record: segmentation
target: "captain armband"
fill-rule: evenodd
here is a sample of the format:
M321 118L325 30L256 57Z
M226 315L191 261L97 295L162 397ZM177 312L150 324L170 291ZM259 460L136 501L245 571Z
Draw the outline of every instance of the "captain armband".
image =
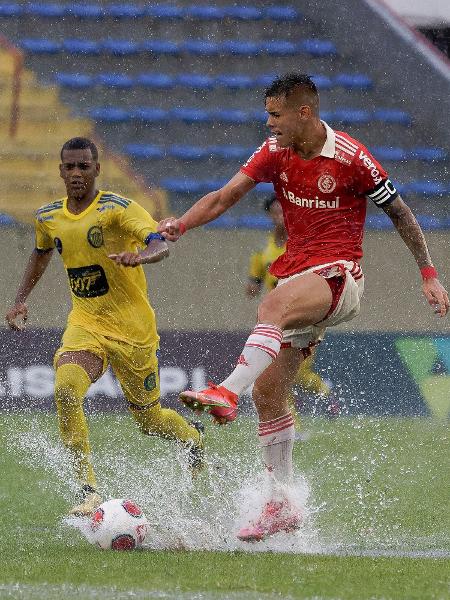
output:
M366 195L366 197L374 202L378 207L383 207L389 204L397 197L398 193L393 183L388 178L379 183L376 188Z

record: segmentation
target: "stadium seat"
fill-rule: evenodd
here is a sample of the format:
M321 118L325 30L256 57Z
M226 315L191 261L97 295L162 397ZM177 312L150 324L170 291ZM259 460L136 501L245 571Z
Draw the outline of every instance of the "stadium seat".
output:
M210 229L229 229L229 230L238 228L238 221L237 217L227 214L223 214L214 220L204 225L204 227Z
M438 162L448 160L449 156L447 152L441 148L425 147L419 147L411 150L408 154L408 158L415 160L420 160L434 162Z
M208 149L206 147L183 145L177 144L168 147L168 155L174 158L187 161L196 160L200 160L208 157L209 155Z
M55 73L55 80L58 85L62 87L74 89L87 89L94 86L95 82L93 77L89 75L77 73L60 73Z
M263 11L255 6L246 6L230 5L223 8L226 17L237 20L248 21L255 21L259 20L263 18Z
M418 214L416 217L422 229L426 231L430 231L443 228L443 223L441 219L432 215L428 215Z
M277 77L278 75L274 73L273 74L270 73L261 75L255 77L255 83L257 87L261 87L264 88L270 86Z
M266 40L260 43L260 49L270 55L277 56L291 56L296 54L299 52L298 45L292 42L284 40Z
M378 109L373 111L373 118L378 121L381 121L387 123L394 123L404 125L406 126L411 125L412 121L411 116L407 112L397 109Z
M225 15L225 11L221 8L214 5L192 5L185 8L185 16L193 19L204 20L219 20L223 19Z
M114 123L123 122L130 120L130 113L126 110L120 108L110 107L97 107L89 110L89 116L93 119L97 121L114 122Z
M51 40L30 38L24 38L19 43L20 47L25 51L29 53L36 54L53 54L58 53L61 49L60 44Z
M268 113L264 110L257 109L249 112L249 119L251 119L257 122L261 122L264 123L266 122L268 117Z
M105 9L107 16L117 19L135 19L141 17L145 14L144 8L133 3L123 3L121 4L114 4L106 5Z
M319 75L312 75L311 77L313 80L316 86L319 90L326 90L330 89L333 85L333 83L330 77L318 74Z
M137 54L139 50L139 45L135 42L127 40L113 39L108 39L101 42L101 47L103 51L114 56L127 56Z
M194 123L198 122L203 123L207 122L211 120L210 114L206 110L191 108L175 108L170 111L170 115L176 120L182 121L188 123Z
M245 160L250 157L254 150L254 148L249 148L242 146L230 146L226 145L224 146L210 146L208 149L209 154L217 158L225 160L239 160L237 161Z
M63 49L67 52L71 54L80 55L96 55L100 53L100 45L95 41L83 39L64 39L63 42Z
M236 225L241 228L255 229L260 230L271 230L273 226L272 220L265 215L243 215L238 217Z
M227 54L233 55L250 56L258 56L261 51L261 45L255 42L250 41L236 40L229 40L223 42L221 46L222 53Z
M273 194L273 184L271 183L259 183L254 189L254 191L263 194Z
M393 224L390 218L385 214L381 213L379 214L373 214L367 215L365 224L368 229L382 230L386 230L393 229Z
M331 112L331 121L344 124L365 124L371 122L371 116L369 111L360 109L340 109Z
M274 6L264 9L264 18L279 21L295 21L301 18L300 14L294 7L284 6Z
M0 17L14 17L19 16L23 14L23 6L17 3L5 3L0 5Z
M224 123L243 124L249 122L251 119L246 111L239 110L235 109L219 109L211 112L211 115L214 120Z
M245 75L233 74L224 74L216 77L215 81L219 86L224 87L231 89L249 89L253 87L254 81L251 77Z
M130 115L132 119L134 119L149 123L155 123L164 121L168 119L168 112L165 110L157 108L147 107L142 106L133 109Z
M340 86L346 89L350 89L367 90L372 89L373 85L372 79L368 76L364 74L355 74L341 73L334 78L335 85Z
M329 40L311 39L307 39L298 43L298 50L309 54L316 57L322 57L336 55L337 51L335 44Z
M196 194L200 193L202 188L201 183L197 179L179 178L165 178L161 180L160 185L169 192L183 194L196 193Z
M166 40L146 40L141 43L141 50L143 51L150 52L156 54L173 55L177 55L180 50L178 44L174 42Z
M11 216L7 214L1 213L0 214L0 226L4 226L6 227L17 224L17 221Z
M81 19L90 19L97 20L102 18L104 14L102 7L97 4L74 3L66 6L68 14Z
M371 149L371 150L375 158L381 161L387 160L392 161L403 161L407 160L408 156L407 152L404 149L396 147L375 147Z
M220 46L218 43L206 40L186 40L181 44L181 48L183 52L194 55L204 56L208 56L217 55L220 53Z
M31 15L46 18L59 18L63 17L66 13L66 6L59 4L54 3L50 3L30 2L26 7L26 12Z
M144 87L158 89L171 89L175 84L174 78L169 75L161 73L153 72L147 73L142 73L136 76L135 80L136 84L140 85Z
M444 183L439 181L429 181L426 180L422 181L414 181L409 183L405 185L405 194L414 194L428 196L442 196L446 194L450 193L450 185Z
M95 79L96 83L99 85L111 88L128 89L132 88L134 83L133 79L129 76L124 74L110 73L103 73L98 75Z
M155 145L143 144L128 144L124 146L124 153L134 158L141 159L159 159L164 158L165 155L163 150L159 147Z
M153 18L158 19L165 19L169 20L174 19L184 19L184 10L179 7L171 5L161 5L160 4L148 6L145 10L145 14Z
M208 75L204 75L192 73L185 73L177 76L175 80L176 85L177 85L194 89L201 89L205 90L214 88L215 84L214 79Z

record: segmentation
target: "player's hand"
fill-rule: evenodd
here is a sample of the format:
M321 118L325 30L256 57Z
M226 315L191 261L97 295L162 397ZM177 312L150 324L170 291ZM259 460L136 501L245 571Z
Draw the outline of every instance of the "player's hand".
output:
M435 313L442 317L443 317L448 313L450 306L449 301L449 297L447 292L438 279L434 278L423 280L422 289L424 294L428 302L433 308Z
M28 316L28 309L26 303L16 303L7 313L5 318L8 325L12 330L19 331L24 330Z
M118 265L129 267L135 267L141 264L141 258L140 254L132 252L122 252L117 254L109 254L108 257L112 260Z
M174 217L170 217L164 219L159 222L158 226L157 231L162 234L165 239L174 242L178 240L181 236L182 232L180 228L180 220Z

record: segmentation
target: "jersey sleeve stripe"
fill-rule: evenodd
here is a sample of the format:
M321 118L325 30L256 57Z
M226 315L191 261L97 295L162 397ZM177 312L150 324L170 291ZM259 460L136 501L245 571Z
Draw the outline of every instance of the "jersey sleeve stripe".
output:
M357 146L345 138L341 136L338 134L336 134L336 141L337 141L343 145L348 147L350 149L355 151L359 148Z

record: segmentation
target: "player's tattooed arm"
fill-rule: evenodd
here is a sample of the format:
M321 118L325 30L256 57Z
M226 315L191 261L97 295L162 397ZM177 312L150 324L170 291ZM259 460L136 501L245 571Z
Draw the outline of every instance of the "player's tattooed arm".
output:
M397 198L383 209L392 221L399 234L414 257L421 271L423 277L422 290L428 302L441 317L445 316L448 312L450 307L448 293L437 278L437 274L433 266L430 255L424 235L420 226L412 212L399 195Z
M35 249L31 254L16 295L14 304L8 311L5 318L7 323L10 328L17 331L24 329L28 316L28 308L25 302L31 292L45 271L51 259L54 249L42 250Z

